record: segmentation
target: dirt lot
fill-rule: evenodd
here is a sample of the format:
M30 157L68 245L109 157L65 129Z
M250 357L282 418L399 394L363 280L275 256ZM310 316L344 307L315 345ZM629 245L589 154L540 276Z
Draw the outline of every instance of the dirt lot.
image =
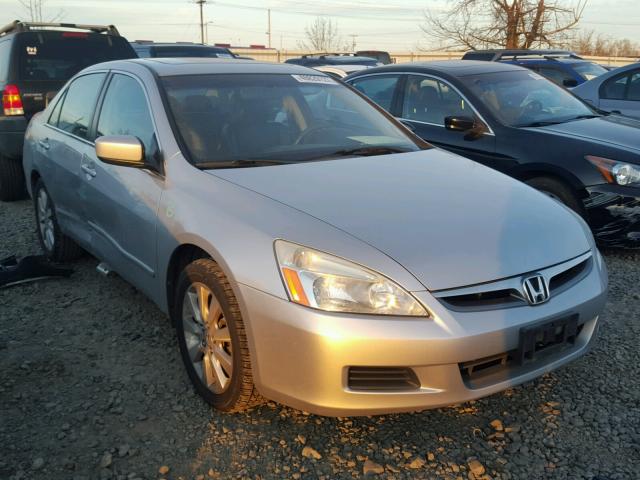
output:
M175 335L167 319L135 289L117 277L102 277L95 271L96 261L88 256L74 265L76 272L69 280L51 280L0 290L0 479L65 479L359 478L368 473L379 478L630 479L640 479L640 253L606 252L611 278L610 298L596 346L586 357L537 381L476 402L421 413L367 418L339 419L317 417L272 403L242 415L216 414L193 393L179 358ZM0 255L38 253L30 201L0 205Z

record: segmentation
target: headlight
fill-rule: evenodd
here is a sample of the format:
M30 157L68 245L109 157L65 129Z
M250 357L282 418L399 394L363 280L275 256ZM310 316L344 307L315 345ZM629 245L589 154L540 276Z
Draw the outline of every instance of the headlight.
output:
M275 243L276 257L282 274L284 285L292 302L310 307L328 311L351 313L406 316L428 316L428 312L413 296L389 279L367 268L335 256L278 239Z
M590 162L597 167L607 182L620 185L625 186L640 182L640 166L632 164L617 161L601 157L588 155L585 158Z

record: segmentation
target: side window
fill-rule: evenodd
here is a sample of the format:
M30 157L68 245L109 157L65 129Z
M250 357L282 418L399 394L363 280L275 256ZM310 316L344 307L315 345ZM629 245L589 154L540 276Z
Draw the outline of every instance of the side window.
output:
M601 90L601 99L620 100L624 100L627 83L629 79L629 74L626 73L621 76L617 76L612 78L608 80L602 85Z
M153 124L147 103L145 94L140 84L133 78L126 75L115 74L109 84L102 106L97 128L96 136L128 135L137 137L142 142L147 159L152 159L157 151L157 146Z
M57 127L59 122L60 112L66 96L66 92L61 95L53 109L48 119L47 123Z
M452 116L461 116L474 117L474 112L461 95L446 83L433 78L415 75L410 75L407 80L402 112L402 118L443 126L445 117Z
M394 92L400 77L400 75L377 75L379 76L374 76L355 79L352 83L353 86L381 107L388 111L391 109Z
M9 69L12 43L11 39L7 39L0 42L0 81L6 82Z
M81 138L88 139L88 132L101 86L105 76L104 72L97 74L91 74L82 76L73 81L67 90L60 112L57 127L65 131Z
M542 66L537 68L538 73L557 84L557 85L564 86L564 80L573 80L573 77L562 71L556 68L548 67L544 67Z
M628 86L627 99L633 101L640 101L640 71L632 74Z

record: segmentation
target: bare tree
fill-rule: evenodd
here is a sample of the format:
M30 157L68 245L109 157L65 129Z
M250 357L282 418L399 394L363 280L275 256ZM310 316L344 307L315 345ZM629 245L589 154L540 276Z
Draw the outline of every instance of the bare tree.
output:
M640 44L629 39L614 39L601 34L596 34L595 30L585 30L579 32L565 44L565 47L576 52L584 55L605 56L636 57L640 56Z
M337 23L326 17L317 17L314 21L305 28L305 32L306 40L299 42L299 47L303 49L325 52L340 50L345 48L344 42L339 33Z
M578 0L570 2L566 0L452 0L450 8L440 15L430 11L426 11L426 24L422 28L425 34L440 41L441 45L448 48L516 48L553 47L566 41L570 33L578 24L582 16L587 0Z
M54 22L62 17L64 13L62 9L50 16L45 16L46 0L18 0L18 2L23 8L30 21L35 22Z

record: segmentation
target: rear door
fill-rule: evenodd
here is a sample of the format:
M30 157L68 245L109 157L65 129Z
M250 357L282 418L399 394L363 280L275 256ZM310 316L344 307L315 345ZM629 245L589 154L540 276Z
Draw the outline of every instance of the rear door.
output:
M126 279L144 291L150 284L149 280L155 276L156 266L156 227L157 209L164 186L164 177L149 170L107 164L98 159L93 146L86 146L83 150L81 159L83 174L83 180L80 189L82 201L85 207L87 223L92 235L91 242L99 257L108 263L110 267ZM94 137L118 135L129 135L137 137L142 143L147 161L159 165L160 149L144 85L135 77L124 73L114 73L111 77L98 114Z
M89 244L89 233L86 229L86 224L83 219L82 203L79 193L82 182L81 161L83 151L87 148L93 148L93 144L89 136L89 132L99 94L106 76L105 71L80 76L72 81L64 93L58 100L47 121L44 135L34 147L40 159L39 168L43 179L56 207L57 216L63 230L69 232L85 246Z
M43 110L59 89L74 75L86 67L105 61L127 58L135 58L135 54L125 38L95 33L79 32L40 31L38 32L25 32L17 34L14 67L16 71L16 82L20 88L26 116L29 117L39 111Z
M636 117L640 117L640 68L621 73L604 82L600 88L599 101L599 107L603 110L610 112L618 112L625 115Z

